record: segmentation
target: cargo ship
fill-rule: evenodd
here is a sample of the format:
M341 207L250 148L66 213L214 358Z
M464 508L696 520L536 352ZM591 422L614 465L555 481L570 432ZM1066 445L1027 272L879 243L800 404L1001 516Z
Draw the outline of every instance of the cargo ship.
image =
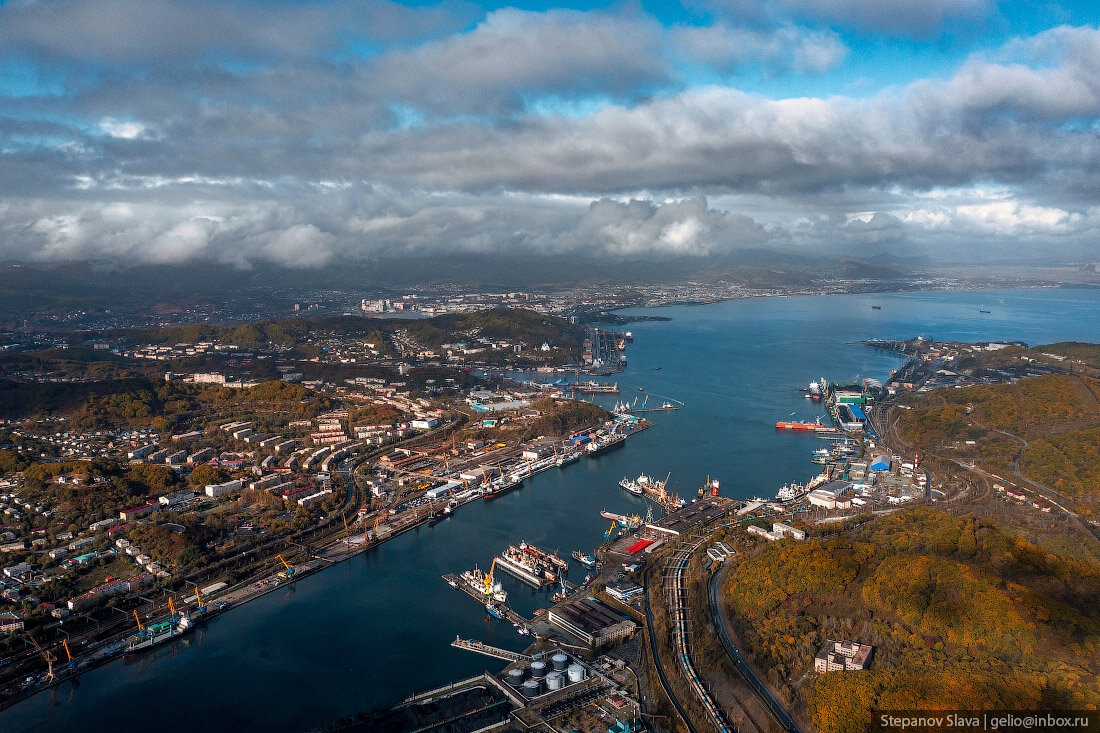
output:
M525 542L521 542L517 545L512 545L497 557L496 561L500 567L521 579L538 587L553 583L558 580L558 568L564 570L568 568L568 562L561 559Z
M127 638L125 642L124 656L128 657L134 654L157 647L171 640L187 634L194 630L197 619L187 612L165 621L141 627L138 633Z
M555 464L559 468L577 461L580 457L580 453L571 451L564 454L556 459Z
M834 432L834 427L823 425L820 418L816 422L794 421L777 421L775 424L775 430L785 430L807 432Z
M506 477L504 476L498 477L489 482L485 495L486 500L496 498L512 490L522 484L523 480L522 474L514 473Z
M604 436L595 438L586 445L586 452L590 457L599 455L624 444L626 439L626 435L613 435Z

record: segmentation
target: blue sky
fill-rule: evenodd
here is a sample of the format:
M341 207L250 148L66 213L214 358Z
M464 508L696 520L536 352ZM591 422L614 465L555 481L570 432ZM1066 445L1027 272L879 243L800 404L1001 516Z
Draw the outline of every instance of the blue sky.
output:
M1095 3L998 3L991 0L702 0L589 3L357 0L286 2L188 0L23 0L0 3L0 259L174 262L201 257L244 267L260 262L317 268L384 253L423 256L439 252L603 253L610 257L721 256L750 246L870 256L881 252L934 255L950 262L1081 263L1100 259L1100 31Z

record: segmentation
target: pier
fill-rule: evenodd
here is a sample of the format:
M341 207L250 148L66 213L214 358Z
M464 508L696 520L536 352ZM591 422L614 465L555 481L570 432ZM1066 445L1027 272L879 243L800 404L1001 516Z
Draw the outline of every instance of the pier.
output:
M504 660L510 663L522 662L527 663L533 662L533 657L520 653L514 652L485 644L474 639L466 639L457 636L450 646L454 647Z

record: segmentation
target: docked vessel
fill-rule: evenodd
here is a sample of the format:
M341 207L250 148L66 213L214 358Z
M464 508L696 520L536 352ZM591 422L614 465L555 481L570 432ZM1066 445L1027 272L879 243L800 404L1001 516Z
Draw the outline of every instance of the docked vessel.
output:
M131 636L126 639L123 655L127 656L159 646L173 639L184 635L194 630L197 618L193 618L191 614L185 613L165 621L140 627L138 633Z
M501 476L494 479L487 484L485 495L486 499L492 499L502 495L512 490L520 485L523 480L522 474L514 473L507 476Z
M563 570L568 568L568 562L523 541L518 544L509 546L496 560L499 566L522 580L540 587L557 581L559 568Z
M486 589L486 575L476 567L474 569L463 572L459 577L460 581L476 593L484 594ZM489 591L490 601L498 603L506 603L507 599L507 593L500 582L496 580L490 580Z
M570 384L570 389L575 392L590 394L619 394L619 389L617 383L610 385L601 382L593 381L579 382Z
M808 493L808 489L804 486L800 484L785 484L777 493L776 500L780 502L787 502L792 501Z
M624 515L602 510L599 514L604 518L614 521L621 526L627 529L636 529L642 525L643 521L641 517L637 515Z
M596 437L586 445L586 451L589 456L597 456L614 448L619 447L625 443L626 435L611 434L604 436Z
M587 567L591 568L600 565L596 558L590 555L586 555L580 551L574 551L572 554L573 558Z
M820 418L816 422L794 421L777 421L775 424L775 430L785 430L807 432L834 432L834 427L823 425Z

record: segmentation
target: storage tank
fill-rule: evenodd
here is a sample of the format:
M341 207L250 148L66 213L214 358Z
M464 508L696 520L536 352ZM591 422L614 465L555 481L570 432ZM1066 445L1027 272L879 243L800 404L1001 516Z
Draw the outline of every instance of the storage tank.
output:
M514 668L508 671L506 681L513 687L519 688L523 683L526 674L524 668Z
M554 671L547 674L546 681L547 690L549 691L562 689L565 685L565 674L560 671Z
M560 652L552 656L551 662L552 660L553 669L559 671L563 671L567 669L568 665L568 656Z
M542 661L534 661L531 665L531 673L533 678L544 678L547 672L546 663Z
M582 681L586 678L586 670L581 664L574 664L569 666L567 671L570 684Z
M541 688L541 682L537 679L529 679L522 684L522 694L528 699L536 697L539 693Z

